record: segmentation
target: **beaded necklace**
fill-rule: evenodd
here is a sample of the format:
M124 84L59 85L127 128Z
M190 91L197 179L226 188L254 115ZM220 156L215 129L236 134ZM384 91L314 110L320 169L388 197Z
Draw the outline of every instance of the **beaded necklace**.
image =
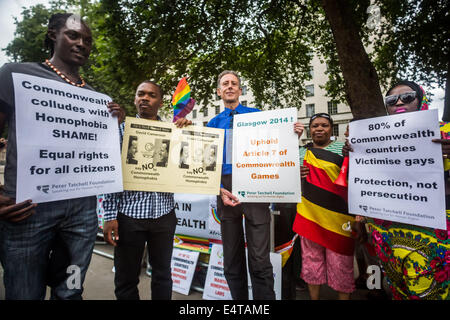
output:
M80 87L84 87L86 83L85 83L84 79L80 76L79 76L81 80L81 84L78 84L72 81L60 71L47 59L46 58L45 62L50 68L64 80L68 83L74 86Z

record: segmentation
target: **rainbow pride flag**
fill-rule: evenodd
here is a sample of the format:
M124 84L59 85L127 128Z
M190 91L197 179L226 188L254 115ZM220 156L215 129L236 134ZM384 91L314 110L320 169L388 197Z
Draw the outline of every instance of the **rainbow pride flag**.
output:
M172 98L172 105L174 110L174 114L173 123L177 120L186 116L193 108L195 104L195 100L190 97L191 91L189 86L185 77L183 77L179 82L175 91Z
M211 210L212 215L214 220L220 225L221 224L221 220L219 218L217 214L216 208L212 207Z

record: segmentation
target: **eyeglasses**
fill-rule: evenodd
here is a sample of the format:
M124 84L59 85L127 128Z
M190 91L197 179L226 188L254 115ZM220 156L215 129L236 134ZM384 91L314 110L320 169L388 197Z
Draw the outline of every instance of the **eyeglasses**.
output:
M410 103L414 101L416 97L416 92L414 91L410 92L408 92L397 95L393 95L387 96L384 98L385 104L386 106L390 107L395 105L399 98L403 103L407 104Z

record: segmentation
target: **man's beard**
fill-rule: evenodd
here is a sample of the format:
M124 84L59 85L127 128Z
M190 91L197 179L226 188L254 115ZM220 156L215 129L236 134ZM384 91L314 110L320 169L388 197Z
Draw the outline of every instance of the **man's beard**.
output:
M240 99L234 99L236 98L230 99L225 98L223 99L224 103L229 104L233 104L240 101L238 100Z

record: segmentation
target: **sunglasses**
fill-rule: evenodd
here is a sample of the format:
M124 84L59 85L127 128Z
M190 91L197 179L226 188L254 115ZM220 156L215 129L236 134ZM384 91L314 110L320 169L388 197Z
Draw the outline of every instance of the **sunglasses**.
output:
M311 126L312 121L319 117L328 119L331 125L333 124L333 121L330 115L326 113L319 113L312 115L309 122L309 126Z
M319 114L314 114L311 118L311 120L313 120L319 117L323 117L329 119L331 119L330 115L329 115L325 113L317 113Z
M386 106L390 107L395 105L399 99L404 103L406 104L410 103L414 101L416 97L416 92L412 91L413 92L408 92L401 94L397 95L393 95L387 96L384 98L385 104Z

